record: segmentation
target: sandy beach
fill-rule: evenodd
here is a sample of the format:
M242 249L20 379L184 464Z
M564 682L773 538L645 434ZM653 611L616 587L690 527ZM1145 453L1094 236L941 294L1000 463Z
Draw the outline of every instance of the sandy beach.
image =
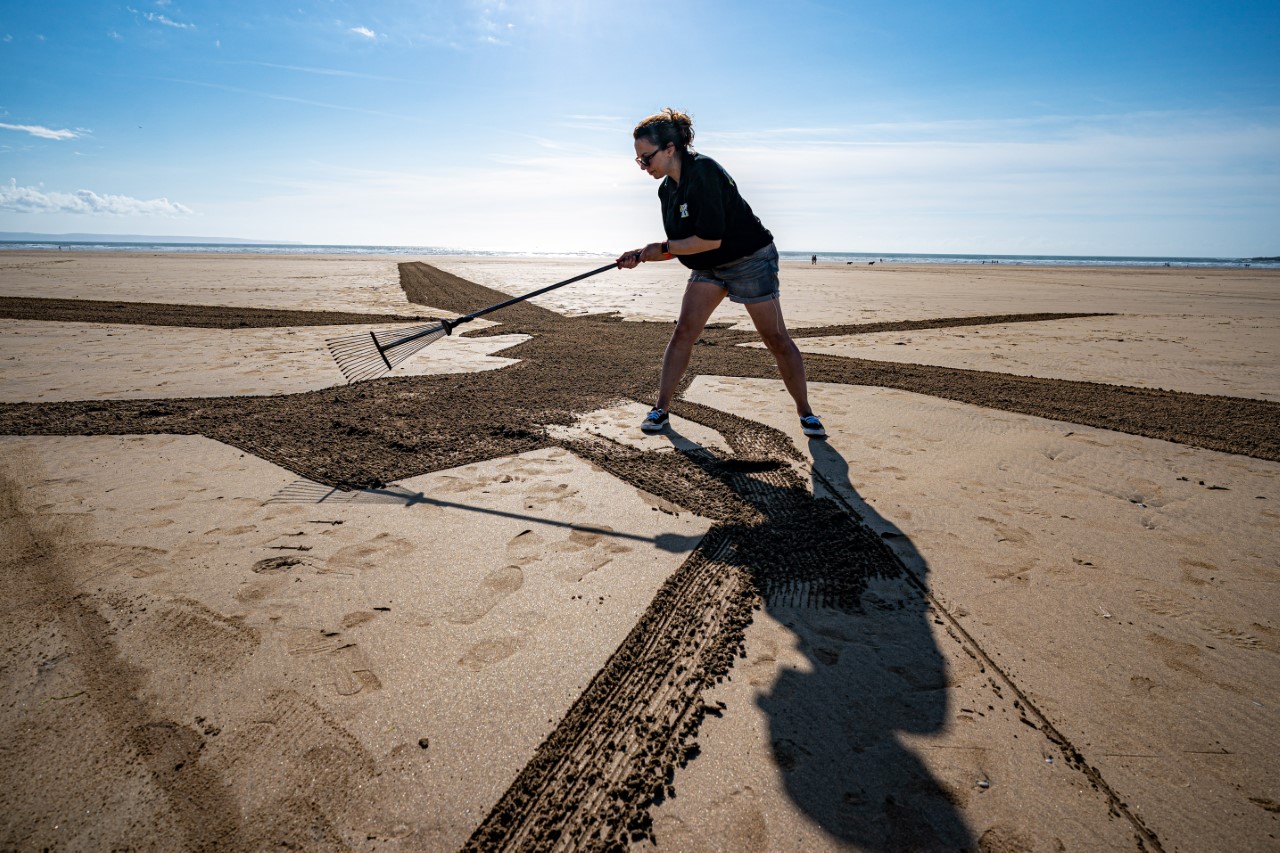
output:
M464 314L588 270L606 259L0 252L0 504L3 508L3 701L0 705L0 847L5 849L376 850L538 849L781 850L1275 850L1280 840L1280 420L1280 270L783 264L783 304L830 438L809 441L742 308L724 303L703 337L666 434L640 433L685 278L674 262L605 273L463 326L384 378L348 386L325 348L326 339Z

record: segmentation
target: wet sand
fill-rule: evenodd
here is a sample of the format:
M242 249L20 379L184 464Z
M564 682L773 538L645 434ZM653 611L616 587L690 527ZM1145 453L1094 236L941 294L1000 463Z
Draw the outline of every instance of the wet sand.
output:
M802 347L830 441L805 441L769 358L728 303L704 336L667 435L638 434L683 280L674 263L611 273L503 311L430 348L389 378L346 387L322 345L368 315L455 316L599 265L588 260L256 258L0 254L2 493L7 559L4 844L10 846L374 849L656 846L668 849L1064 849L1269 847L1277 830L1274 708L1280 707L1276 584L1280 449L1275 356L1279 276L1263 271L784 267L784 306Z

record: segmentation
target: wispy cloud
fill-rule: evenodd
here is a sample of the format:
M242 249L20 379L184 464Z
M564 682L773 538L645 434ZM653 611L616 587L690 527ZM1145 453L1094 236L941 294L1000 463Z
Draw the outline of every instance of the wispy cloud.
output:
M194 214L193 209L165 198L145 200L123 195L101 195L91 190L82 189L73 193L53 192L47 193L35 187L19 187L12 178L7 185L0 185L0 208L23 213L48 213L106 215L178 216Z
M181 29L196 29L196 24L177 22L162 14L148 12L143 14L146 20L174 28Z
M422 81L379 75L369 74L341 69L333 69L272 63L253 60L242 60L227 64L248 65L325 76L331 76L391 82L401 82L417 84Z
M57 130L40 126L0 123L0 128L23 132L41 138L55 140L65 140L78 138L84 134L66 129Z
M356 34L371 40L377 40L378 36L377 33L364 26L352 27L349 31Z
M477 30L478 42L501 46L505 46L510 43L505 39L515 28L513 22L497 20L494 15L509 15L510 13L506 3L500 1L495 4L488 2L472 3L473 7L478 6L477 15L472 26Z

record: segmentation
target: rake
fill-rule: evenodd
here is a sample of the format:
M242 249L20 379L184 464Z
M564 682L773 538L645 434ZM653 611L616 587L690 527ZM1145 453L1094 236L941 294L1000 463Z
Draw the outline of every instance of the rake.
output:
M430 325L360 333L328 340L326 344L338 367L349 383L375 378L391 370L425 347L450 334L459 325L514 304L618 267L615 261L596 269L507 300L455 319L443 319Z

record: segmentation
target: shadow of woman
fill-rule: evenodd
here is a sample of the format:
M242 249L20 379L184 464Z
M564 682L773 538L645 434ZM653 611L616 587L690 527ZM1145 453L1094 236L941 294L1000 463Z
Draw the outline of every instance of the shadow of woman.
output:
M901 738L940 732L948 719L948 672L934 637L919 555L903 560L886 546L884 520L872 516L851 487L844 460L826 445L812 445L817 492L792 463L803 458L784 433L720 410L682 401L681 416L716 430L731 451L694 446L671 453L645 450L595 435L562 440L563 447L627 483L715 522L687 560L666 580L635 626L472 837L472 849L493 849L518 836L525 846L552 846L561 839L606 849L645 839L664 845L662 833L655 834L651 809L676 795L675 770L701 751L691 739L712 707L703 691L732 674L737 659L751 656L753 639L790 632L805 660L794 668L765 664L775 676L768 693L758 697L787 796L838 845L877 850L973 849L973 838L947 789ZM753 620L753 609L762 606L773 620Z
M804 555L798 562L814 564L798 578L793 568L782 571L789 580L780 584L761 577L765 610L794 633L797 648L807 660L804 668L783 667L769 692L758 699L758 706L767 714L773 753L788 793L797 806L836 839L863 849L892 851L972 848L974 840L951 795L900 737L904 734L925 735L942 731L948 718L948 676L946 662L934 639L929 608L920 584L927 566L908 540L860 499L849 481L847 463L829 443L812 441L815 508L831 502L849 529L830 531L842 523L834 516L821 522L823 528L838 535L815 537L841 543L838 553ZM885 545L885 538L894 538L896 552Z

